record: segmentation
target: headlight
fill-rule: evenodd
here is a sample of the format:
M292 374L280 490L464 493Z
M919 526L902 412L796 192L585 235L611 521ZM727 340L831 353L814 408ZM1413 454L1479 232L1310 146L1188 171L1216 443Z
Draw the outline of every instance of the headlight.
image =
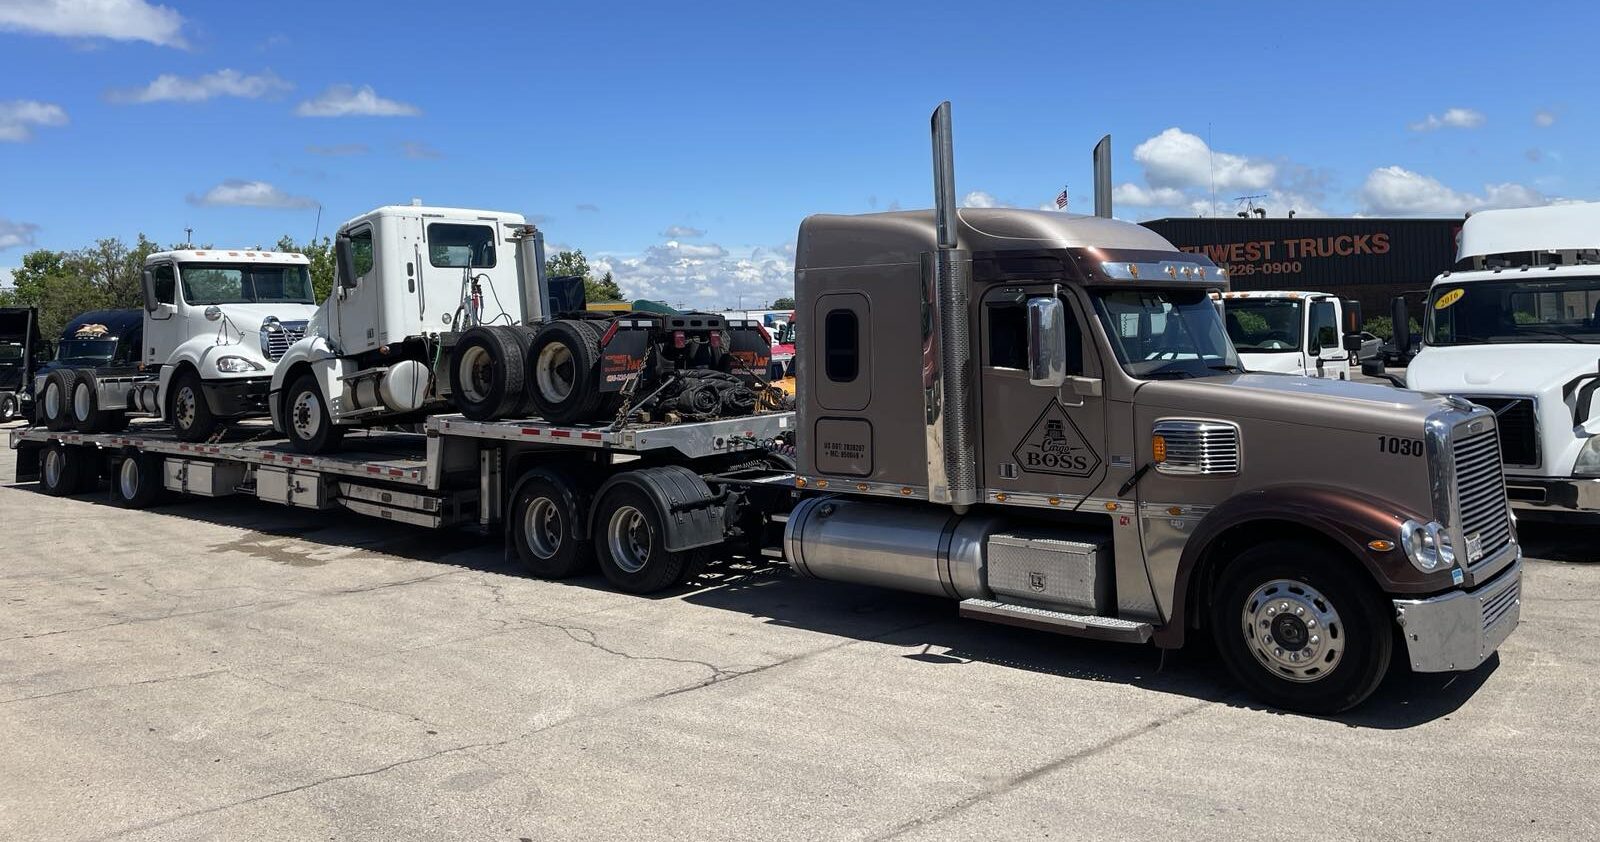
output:
M1412 564L1420 570L1426 572L1453 567L1455 559L1452 543L1445 527L1437 522L1422 524L1409 520L1401 526L1401 545Z
M1600 475L1600 435L1591 436L1586 440L1577 457L1573 471L1576 476L1596 477Z
M236 356L222 356L217 361L217 368L220 372L229 373L244 373L264 370L263 366L247 358Z

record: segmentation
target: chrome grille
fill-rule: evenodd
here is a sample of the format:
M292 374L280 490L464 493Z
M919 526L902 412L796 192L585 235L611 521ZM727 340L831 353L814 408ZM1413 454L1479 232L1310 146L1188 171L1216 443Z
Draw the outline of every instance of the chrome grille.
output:
M1467 399L1495 411L1502 459L1505 465L1521 467L1539 467L1541 463L1536 412L1533 399L1521 397L1495 397L1466 395Z
M1238 427L1228 423L1190 420L1164 420L1156 423L1153 432L1165 441L1166 459L1157 463L1157 471L1168 474L1201 475L1233 474L1238 472L1240 465L1240 445Z
M1499 593L1488 598L1482 605L1482 629L1489 629L1497 623L1513 608L1517 605L1520 594L1520 579L1513 582Z
M1464 544L1476 544L1482 551L1476 560L1468 560L1468 567L1493 556L1511 541L1512 529L1501 461L1497 429L1492 428L1478 433L1467 433L1465 427L1457 427L1453 435L1451 446L1454 465L1456 501L1459 518L1459 534ZM1468 546L1458 546L1458 557L1466 558Z
M291 345L303 338L306 327L306 322L281 322L282 331L262 331L262 352L270 360L275 362L281 359Z

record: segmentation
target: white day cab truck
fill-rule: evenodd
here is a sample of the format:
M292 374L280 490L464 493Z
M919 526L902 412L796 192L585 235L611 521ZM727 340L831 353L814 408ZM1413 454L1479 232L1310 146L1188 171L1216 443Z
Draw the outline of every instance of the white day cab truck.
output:
M1353 363L1363 351L1362 320L1359 302L1327 293L1294 291L1231 291L1221 295L1226 328L1245 368L1251 371L1285 373L1348 380L1359 363Z
M1337 380L1244 372L1210 295L1229 281L1205 256L1181 252L1149 229L1108 218L1029 210L956 208L948 102L934 112L935 210L806 217L797 235L798 408L724 417L628 415L577 422L430 414L423 434L353 432L337 452L315 454L239 432L231 442L188 444L153 422L116 434L14 431L18 476L60 496L86 491L106 476L113 502L148 507L164 493L249 496L275 504L350 511L420 526L474 525L501 533L531 575L555 580L597 568L619 590L646 594L680 585L709 560L734 556L783 558L797 575L943 596L958 604L961 616L1049 632L1172 649L1209 636L1233 678L1269 705L1330 713L1361 703L1397 662L1421 673L1472 670L1492 655L1520 618L1521 556L1501 477L1495 414L1466 401ZM402 295L417 278L402 265L372 293ZM441 324L458 302L431 299L426 314ZM604 355L630 328L619 326L599 345Z
M191 442L205 441L238 419L267 414L268 393L274 369L291 344L299 340L315 309L308 259L300 254L247 250L207 249L158 252L146 258L143 279L142 371L110 374L85 367L62 367L37 378L34 394L41 395L42 422L51 429L93 432L121 427L129 416L155 416L171 424L176 438ZM65 400L47 399L56 394L66 396Z
M1600 203L1476 212L1463 223L1456 270L1444 273L1431 283L1423 316L1423 347L1406 368L1403 385L1409 388L1463 397L1495 412L1511 502L1528 513L1593 518L1600 515L1600 325ZM1407 324L1404 298L1395 300L1397 334Z

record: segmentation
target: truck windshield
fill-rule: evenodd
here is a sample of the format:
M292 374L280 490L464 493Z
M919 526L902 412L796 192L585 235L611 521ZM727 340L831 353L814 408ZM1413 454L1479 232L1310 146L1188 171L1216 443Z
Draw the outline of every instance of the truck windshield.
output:
M1237 351L1244 353L1276 353L1297 351L1301 345L1302 327L1302 303L1299 299L1263 298L1225 298L1224 302L1226 331Z
M1204 377L1243 371L1215 306L1208 294L1199 290L1100 290L1095 296L1096 309L1122 366L1131 376L1148 379Z
M111 359L115 352L117 340L113 338L103 339L64 339L59 343L57 357L59 361L105 362Z
M184 298L188 304L201 305L268 302L314 303L308 267L299 265L200 263L184 263L179 268Z
M1543 279L1525 279L1436 284L1429 293L1427 312L1427 344L1439 346L1544 342L1600 343L1600 276Z
M13 365L20 364L24 359L23 346L20 344L8 343L0 343L0 365Z

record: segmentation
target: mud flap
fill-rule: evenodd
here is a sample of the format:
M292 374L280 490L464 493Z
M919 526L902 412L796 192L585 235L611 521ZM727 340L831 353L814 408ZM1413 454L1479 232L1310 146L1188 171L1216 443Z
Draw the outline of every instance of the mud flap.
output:
M665 532L664 548L674 552L721 544L726 538L723 508L717 503L710 488L698 474L682 466L663 466L626 472L613 477L604 484L595 496L595 500L604 500L608 492L618 485L631 485L643 491L655 505ZM603 525L594 523L592 511L588 534L594 535Z

